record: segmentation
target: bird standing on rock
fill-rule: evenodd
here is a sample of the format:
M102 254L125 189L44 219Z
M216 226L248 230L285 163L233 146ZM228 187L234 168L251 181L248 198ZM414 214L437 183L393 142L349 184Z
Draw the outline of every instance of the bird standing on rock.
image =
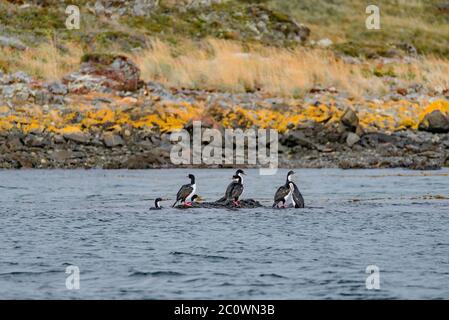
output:
M189 184L183 185L180 189L177 194L176 202L174 203L172 207L175 207L178 202L182 201L180 202L187 206L191 206L192 204L191 200L193 195L195 194L196 190L195 176L192 173L187 176L191 181Z
M233 181L229 184L227 188L224 196L215 202L225 202L228 200L235 200L235 196L233 197L232 193L233 189L237 187L242 189L241 192L243 192L243 179L243 175L246 175L243 170L239 169L238 169L233 177ZM241 194L240 192L239 197Z
M233 185L230 191L230 199L232 199L235 206L240 206L239 198L243 192L244 188L242 182L242 177L237 175L236 174L233 178L237 180L237 182L233 183Z

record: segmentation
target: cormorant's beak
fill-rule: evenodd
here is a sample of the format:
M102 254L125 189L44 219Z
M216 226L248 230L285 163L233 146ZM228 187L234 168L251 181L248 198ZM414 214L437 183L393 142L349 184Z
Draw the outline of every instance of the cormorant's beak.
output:
M197 196L197 198L195 200L198 202L205 200L200 196Z

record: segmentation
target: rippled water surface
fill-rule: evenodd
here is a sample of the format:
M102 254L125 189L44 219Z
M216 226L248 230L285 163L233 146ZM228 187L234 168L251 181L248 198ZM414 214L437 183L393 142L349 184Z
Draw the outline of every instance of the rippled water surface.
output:
M85 171L0 171L0 298L57 298L193 299L198 298L274 299L321 298L449 298L449 171L419 172L400 170L297 170L296 180L309 208L278 210L268 208L231 210L201 209L148 211L153 199L158 196L171 199L163 203L168 208L180 185L188 182L186 176L190 171L197 176L198 193L207 200L219 199L234 170L209 170ZM254 198L269 206L276 188L284 182L286 170L280 170L276 176L259 176L258 170L247 170L244 198ZM365 285L367 265L377 265L380 270L380 290L367 290ZM81 274L80 290L66 290L66 266L78 266Z

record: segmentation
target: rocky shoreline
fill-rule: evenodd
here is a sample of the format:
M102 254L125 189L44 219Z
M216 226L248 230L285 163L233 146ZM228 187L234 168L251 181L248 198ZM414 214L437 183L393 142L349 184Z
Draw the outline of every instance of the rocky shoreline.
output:
M351 146L352 142L347 133L339 134L332 130L326 131L316 127L302 130L297 130L280 135L279 158L279 168L391 168L400 167L421 170L438 169L449 165L449 140L447 134L436 134L408 131L391 134L373 133L366 134ZM60 136L47 133L35 133L25 134L16 131L0 135L0 169L35 168L45 169L54 168L75 169L73 168L132 169L193 167L212 167L208 165L173 165L170 159L171 144L169 135L144 135L134 134L124 139L117 135L107 135L101 140L87 136L69 135ZM253 167L248 164L241 167ZM330 143L330 139L337 140ZM223 167L216 164L214 167ZM319 135L314 134L319 130Z
M164 87L154 82L145 83L140 80L138 68L126 57L100 57L93 55L85 59L79 71L69 75L60 82L41 83L22 73L0 75L0 169L34 168L68 168L139 169L181 167L171 163L170 154L173 144L170 140L170 133L179 129L189 129L194 121L201 121L204 128L215 128L221 130L228 128L273 128L279 131L279 168L383 168L436 169L449 166L449 104L446 99L447 92L437 94L423 93L419 87L396 89L394 95L355 102L333 88L317 88L301 99L272 97L261 92L232 93ZM193 167L212 167L204 164Z

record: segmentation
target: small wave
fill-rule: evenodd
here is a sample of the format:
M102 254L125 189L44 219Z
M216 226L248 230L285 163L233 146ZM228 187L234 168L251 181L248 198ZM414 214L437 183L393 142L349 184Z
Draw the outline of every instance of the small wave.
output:
M162 277L179 276L183 276L187 274L173 271L156 271L150 272L142 271L134 270L136 271L132 271L129 275L131 277L143 277L147 276L156 277Z
M0 277L11 276L32 276L48 274L55 273L61 273L61 270L49 270L45 271L15 271L0 273Z
M21 187L5 186L0 185L0 189L13 190L27 190L27 188Z
M179 256L186 256L197 257L207 259L211 259L216 260L214 259L224 260L228 260L229 258L227 257L215 255L199 254L184 252L174 251L169 253L172 255Z
M266 277L281 278L285 279L289 278L275 273L269 273L267 274L264 273L259 275L261 277Z

